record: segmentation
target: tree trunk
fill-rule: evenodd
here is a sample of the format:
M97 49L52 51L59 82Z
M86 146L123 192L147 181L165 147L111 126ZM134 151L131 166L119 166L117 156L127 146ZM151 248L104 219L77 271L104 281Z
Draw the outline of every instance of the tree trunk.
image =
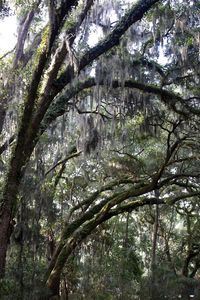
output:
M1 225L0 236L0 278L3 278L5 274L6 256L8 245L11 233L12 233L12 224L11 220L12 220L11 216L11 212L8 208L4 208L4 210L0 218Z
M0 277L3 278L5 274L6 254L9 242L13 229L13 218L15 214L17 203L17 197L20 183L22 175L21 168L23 164L23 159L18 161L16 156L11 160L10 167L6 180L4 190L2 202L0 209ZM22 156L20 153L18 157Z
M156 288L156 258L157 240L158 236L159 220L159 211L158 204L156 204L155 217L154 227L153 231L152 248L151 268L151 280L150 293L151 297L150 298L151 300L155 300L157 295ZM155 190L155 195L157 199L158 201L159 199L159 191L157 190Z

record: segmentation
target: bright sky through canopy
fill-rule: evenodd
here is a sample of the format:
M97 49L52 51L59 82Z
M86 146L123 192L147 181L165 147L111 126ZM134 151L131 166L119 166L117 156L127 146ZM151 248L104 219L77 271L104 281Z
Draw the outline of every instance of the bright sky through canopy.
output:
M8 51L12 50L14 47L16 43L16 38L17 36L16 31L17 27L16 22L16 16L14 15L9 17L2 19L4 20L0 20L0 53L1 55Z
M16 43L17 35L17 23L16 16L14 15L11 16L3 18L5 19L0 20L0 55L2 55L8 51L12 50L14 47ZM93 46L98 41L95 41L94 36L93 34L89 41L90 46ZM129 3L134 4L132 3L137 2L137 0L124 0L125 3ZM113 16L111 22L117 21L116 20L116 14L113 14ZM100 35L101 35L100 31L99 34Z

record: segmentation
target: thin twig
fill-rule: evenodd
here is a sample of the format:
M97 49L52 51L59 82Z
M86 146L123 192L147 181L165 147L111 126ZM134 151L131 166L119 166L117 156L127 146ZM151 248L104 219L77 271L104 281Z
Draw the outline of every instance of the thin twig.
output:
M52 167L45 173L45 177L58 166L62 164L64 164L69 160L72 158L76 157L80 155L82 151L78 151L80 152L76 152L69 155L64 159L61 161L60 161L57 163Z
M11 54L16 48L16 44L13 49L7 52L3 55L0 57L0 60L4 59L7 55Z

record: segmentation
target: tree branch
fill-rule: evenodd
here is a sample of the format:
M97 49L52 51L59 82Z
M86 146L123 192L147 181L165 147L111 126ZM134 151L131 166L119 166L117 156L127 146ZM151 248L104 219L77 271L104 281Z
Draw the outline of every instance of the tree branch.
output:
M129 88L138 89L147 93L153 94L159 96L162 101L176 112L182 115L187 118L190 113L197 114L195 115L200 115L200 110L196 108L193 108L187 105L185 101L181 96L177 94L159 87L138 82L131 80L126 80L123 84L116 80L113 80L111 87L114 88ZM63 90L61 94L57 96L57 100L50 106L47 112L41 125L41 133L45 131L49 124L57 118L65 113L68 107L68 101L85 89L91 88L96 86L96 82L95 78L89 77L85 81L81 81L69 87L68 86ZM97 84L104 86L106 86L105 82L101 81ZM181 111L178 107L180 106L182 107Z
M81 151L77 152L75 152L68 155L67 156L66 158L61 161L60 161L54 165L45 173L45 177L52 171L60 165L62 164L66 164L67 161L71 159L80 155L81 153Z
M0 146L0 155L5 151L8 149L8 148L12 143L15 139L15 135L11 136L7 141L6 140L2 146Z
M120 39L130 26L141 19L145 13L149 11L149 9L156 3L160 0L141 0L136 3L138 4L132 6L125 15L118 23L113 30L105 39L89 50L80 58L78 72L79 72L101 55L120 43ZM66 69L55 82L54 91L51 92L55 97L72 79L71 72L72 72L70 64Z

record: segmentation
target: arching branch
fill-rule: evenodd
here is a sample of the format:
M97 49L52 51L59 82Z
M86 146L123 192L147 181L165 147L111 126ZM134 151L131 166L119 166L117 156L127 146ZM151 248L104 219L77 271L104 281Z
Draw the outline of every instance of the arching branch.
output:
M67 259L75 248L99 225L116 215L120 214L124 212L129 212L140 207L147 205L162 204L166 204L165 199L149 198L144 197L144 198L136 200L129 201L127 204L121 205L117 208L110 210L109 205L100 210L93 218L75 231L74 232L66 242L59 254L56 261L55 266L49 276L47 282L47 286L53 291L57 291L57 285L60 280L60 275L65 263ZM180 196L173 199L173 203L174 203L180 200L196 196L198 196L200 193L194 194L185 194ZM114 202L116 203L116 198Z
M187 99L182 98L180 95L157 86L146 84L132 80L127 80L122 84L117 80L113 80L111 87L115 89L123 87L124 88L131 88L140 90L147 93L157 95L160 99L162 101L176 112L184 117L188 118L189 114L199 115L200 111L198 108L194 108L189 105ZM69 87L66 87L60 95L58 95L57 99L49 108L47 112L41 125L41 133L45 131L51 123L58 117L62 115L66 112L68 108L68 104L71 99L86 89L94 87L97 84L95 78L90 77L84 81L80 81ZM106 86L105 82L101 81L97 83L99 85ZM181 109L179 108L181 105Z

